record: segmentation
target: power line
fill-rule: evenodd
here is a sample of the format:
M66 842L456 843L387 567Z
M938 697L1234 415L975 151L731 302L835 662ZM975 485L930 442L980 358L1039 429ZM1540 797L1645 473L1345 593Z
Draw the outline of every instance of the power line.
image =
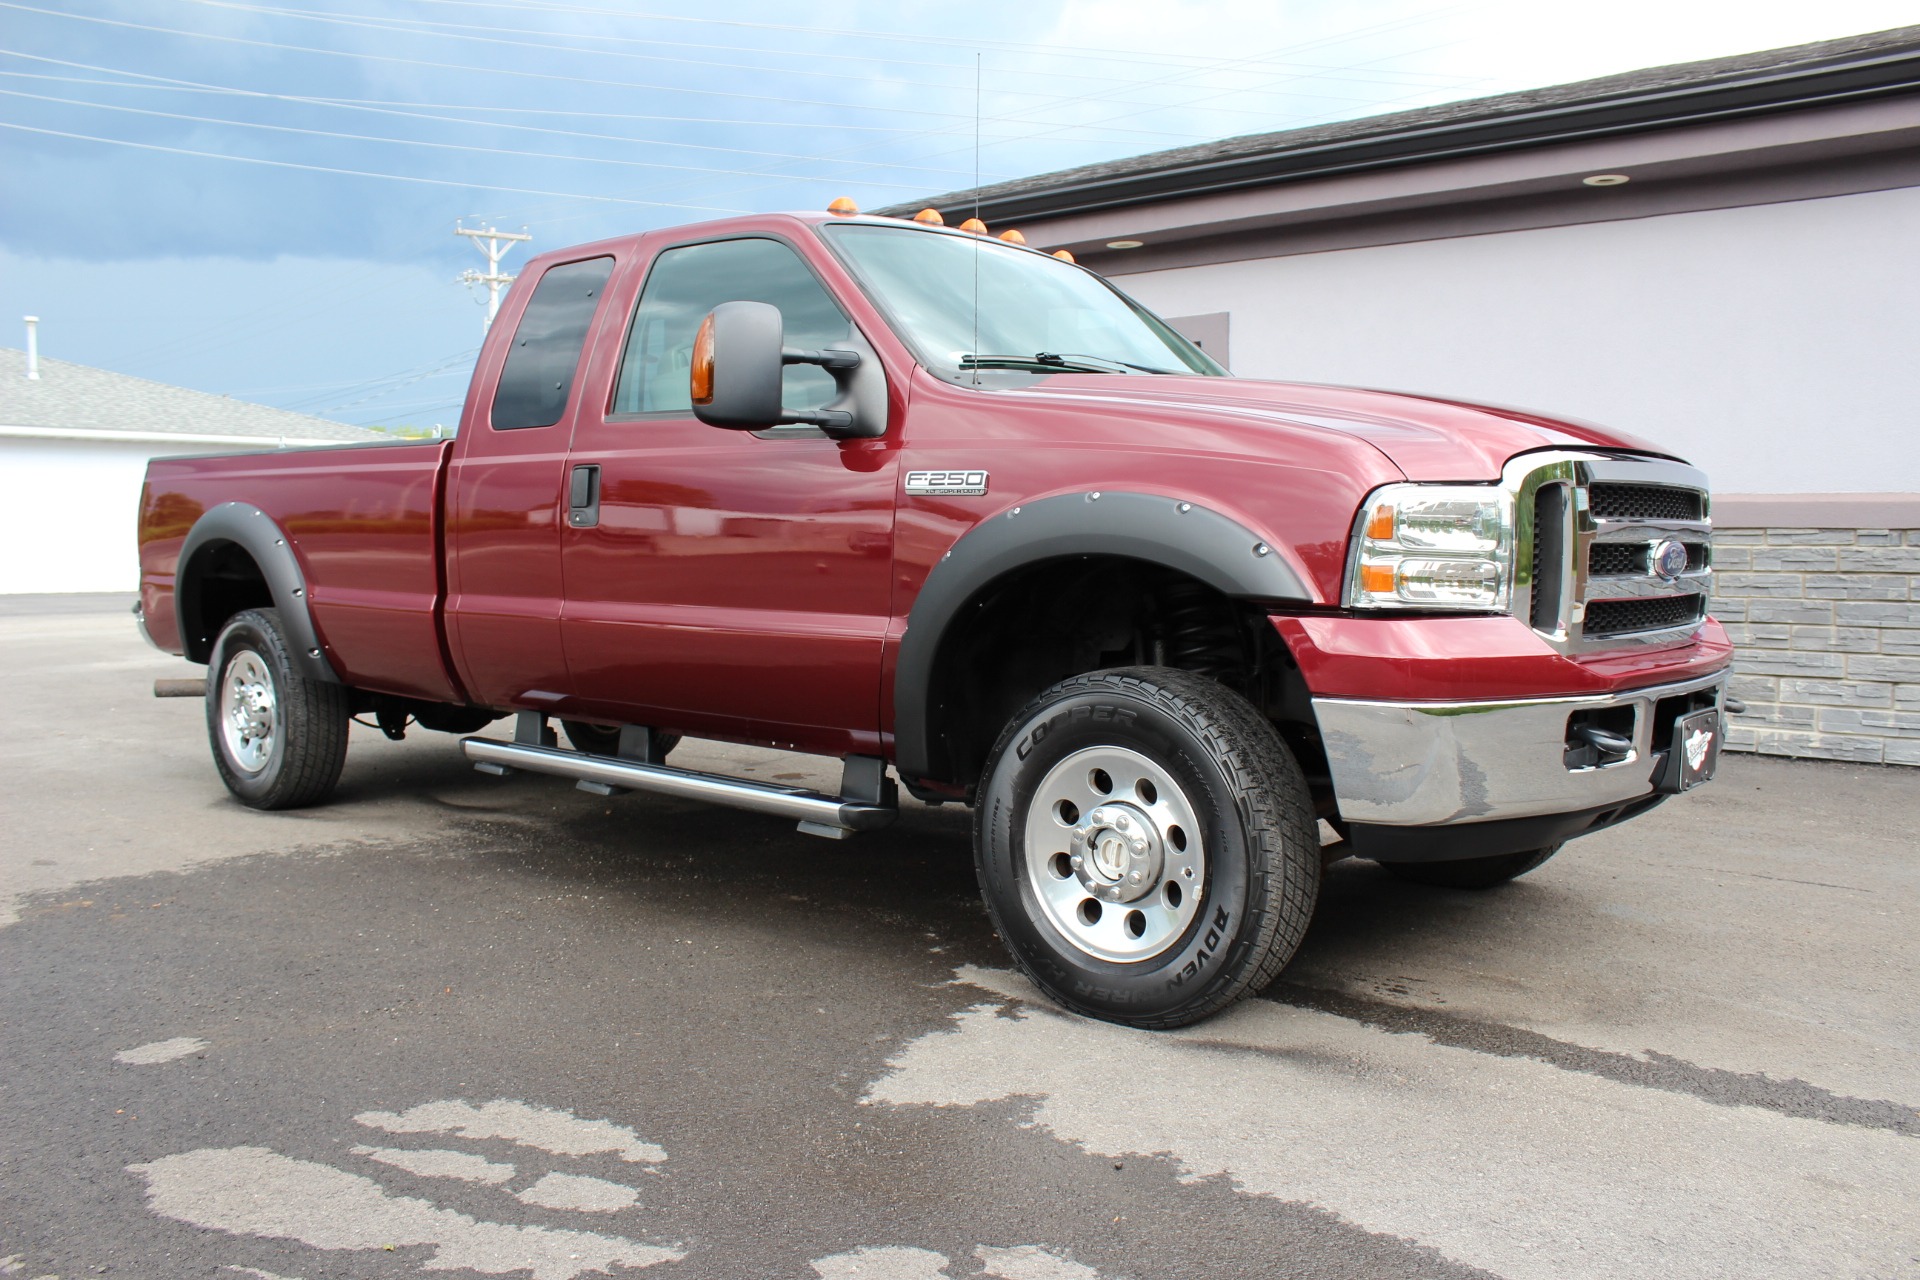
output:
M420 20L349 16L319 11L240 3L235 0L189 0L193 3L214 8L271 15L352 28L410 35L423 38L510 46L517 50L538 49L581 55L616 58L754 73L813 77L837 81L871 82L872 76L799 68L777 68L587 46L556 44L475 34L466 24L434 23L420 24ZM1016 89L1002 89L1001 95L1038 99L1035 110L1059 101L1116 101L1120 99L1098 95L1071 96ZM590 36L575 37L527 28L480 28L529 35L559 35L564 38L591 40ZM1075 77L1099 80L1103 84L1134 86L1116 77ZM963 84L930 84L931 88L964 88ZM1255 87L1246 87L1244 93L1262 92ZM1227 108L1197 108L1225 112ZM442 29L423 30L421 25ZM1239 72L1239 66L1225 69Z
M759 176L761 171L684 165L606 157L584 156L361 134L171 112L0 88L0 95L189 122L329 138L339 140L389 144L501 156L667 170L718 176ZM796 181L894 187L899 183L851 178L818 177L794 175Z
M207 158L336 175L383 179L417 184L544 196L643 207L683 209L700 212L732 214L749 212L739 209L566 192L400 174L394 174L214 152L43 128L0 120L0 128L41 135L101 143L170 154Z
M66 13L18 3L13 0L0 0L0 8L159 34L325 56L479 74L497 75L622 89L628 93L636 89L844 110L883 111L893 114L962 119L960 114L880 104L870 105L669 85L646 84L564 75L505 67L490 67L290 44L216 33L168 28L93 15ZM1153 130L1115 129L1145 136L1176 136Z
M428 29L493 32L503 34L535 34L599 43L641 44L650 47L688 48L731 53L753 53L776 57L798 57L813 61L851 61L870 68L874 63L965 71L963 63L906 58L890 55L846 54L814 49L798 50L778 48L664 40L654 36L621 36L595 32L577 34L524 27L485 26L468 22L436 22L429 19L360 15L366 23L380 24L380 29L420 34L436 34ZM326 21L353 21L326 11L240 3L236 0L189 0L205 6L256 13L303 17ZM1057 79L1091 80L1123 86L1132 82L1130 77L1051 71L1048 76ZM616 14L610 11L558 8L531 9L524 6L482 6L515 8L519 11L557 14L590 12L604 16L636 17L646 21L647 15ZM1438 83L1457 78L1440 73L1420 72L1386 73L1390 76L1404 80L1421 76ZM645 54L651 60L723 67L735 65L694 59L667 59ZM1030 45L1035 55L1058 56L1062 47L1053 45ZM1126 62L1154 65L1180 61L1177 57L1158 59L1126 58ZM1012 77L1027 75L1023 69L993 69L987 73ZM826 75L797 68L782 71L787 74ZM801 29L815 34L821 29L778 27L782 33ZM899 39L882 33L864 33L880 39ZM1331 73L1346 72L1353 68L1326 68ZM1065 56L1086 56L1066 51ZM967 45L980 43L969 38ZM570 48L565 46L543 46L553 48Z

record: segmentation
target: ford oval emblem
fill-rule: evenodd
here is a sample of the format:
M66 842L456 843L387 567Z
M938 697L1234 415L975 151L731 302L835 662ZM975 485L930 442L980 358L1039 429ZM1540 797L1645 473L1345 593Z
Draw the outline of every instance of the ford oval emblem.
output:
M1686 571L1690 557L1686 545L1671 539L1666 539L1653 544L1649 556L1649 568L1652 574L1663 578L1675 579Z

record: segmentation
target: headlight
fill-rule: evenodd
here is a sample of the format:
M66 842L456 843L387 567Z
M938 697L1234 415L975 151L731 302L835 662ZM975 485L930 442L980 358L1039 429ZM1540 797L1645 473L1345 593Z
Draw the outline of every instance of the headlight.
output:
M1514 519L1510 494L1493 486L1444 486L1401 484L1382 487L1367 498L1358 523L1347 592L1349 607L1497 611L1507 608L1510 593Z

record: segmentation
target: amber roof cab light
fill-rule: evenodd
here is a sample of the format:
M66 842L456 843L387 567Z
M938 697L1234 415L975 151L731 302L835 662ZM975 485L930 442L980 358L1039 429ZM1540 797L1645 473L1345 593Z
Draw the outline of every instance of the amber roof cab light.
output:
M838 216L850 216L858 214L859 210L857 205L852 199L843 196L835 199L829 204L827 211L831 214Z
M988 233L987 225L977 217L971 217L960 224L960 230L976 234L984 235Z
M913 221L924 225L935 226L944 226L944 219L938 210L929 207L922 210L914 216Z

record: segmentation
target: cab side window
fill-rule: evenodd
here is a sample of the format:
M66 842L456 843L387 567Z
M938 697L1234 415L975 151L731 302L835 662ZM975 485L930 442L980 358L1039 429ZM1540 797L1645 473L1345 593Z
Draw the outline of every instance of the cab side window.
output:
M553 425L564 416L583 346L599 301L615 261L610 256L552 266L542 276L519 323L493 399L490 422L494 430L512 430Z
M612 406L613 414L691 413L689 378L692 344L699 325L712 308L729 301L757 301L777 306L783 314L787 346L814 348L844 345L852 331L848 318L795 251L774 239L748 238L679 247L660 253L648 275L629 333ZM787 366L783 376L783 403L790 409L816 409L834 397L833 378L815 365Z

